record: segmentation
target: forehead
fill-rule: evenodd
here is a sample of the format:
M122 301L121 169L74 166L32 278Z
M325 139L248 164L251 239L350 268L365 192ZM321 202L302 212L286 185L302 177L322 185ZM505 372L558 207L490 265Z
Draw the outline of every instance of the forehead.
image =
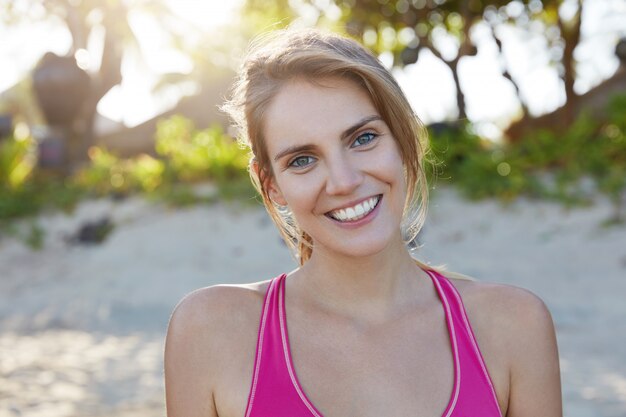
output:
M365 117L379 114L368 93L354 81L343 78L328 78L313 82L302 79L296 79L284 84L271 102L265 114L264 121L264 134L270 156L274 154L283 147L304 144L315 144L324 139L338 140L343 131Z

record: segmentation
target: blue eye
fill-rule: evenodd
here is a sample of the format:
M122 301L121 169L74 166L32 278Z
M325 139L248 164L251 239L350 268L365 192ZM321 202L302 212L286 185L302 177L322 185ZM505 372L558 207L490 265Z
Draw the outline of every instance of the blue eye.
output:
M372 142L378 135L370 132L367 132L357 137L352 144L351 147L357 147L366 145Z
M290 167L298 168L302 168L308 166L314 159L313 157L307 156L299 156L292 160L289 164Z

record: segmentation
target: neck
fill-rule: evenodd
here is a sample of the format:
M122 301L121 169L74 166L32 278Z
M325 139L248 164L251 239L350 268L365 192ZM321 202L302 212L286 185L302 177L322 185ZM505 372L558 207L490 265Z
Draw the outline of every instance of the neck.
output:
M403 243L400 239L378 253L363 257L350 257L327 253L323 248L316 248L311 257L294 275L294 285L298 286L309 301L325 310L360 321L377 322L389 319L415 301L417 293L424 295L425 291L430 285L424 278L428 277L413 260Z

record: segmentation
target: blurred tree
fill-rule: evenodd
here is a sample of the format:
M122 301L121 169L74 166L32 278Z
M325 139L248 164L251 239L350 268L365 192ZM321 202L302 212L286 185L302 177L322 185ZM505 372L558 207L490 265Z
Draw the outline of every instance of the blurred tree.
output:
M261 0L245 0L243 19L244 19L243 29L249 37L253 37L255 34L272 29L278 29L286 27L299 15L298 10L295 9L292 1L286 0L275 0L271 1Z
M389 52L393 54L393 66L403 66L417 62L421 50L428 50L449 67L455 83L458 117L464 120L467 116L464 92L459 80L458 70L460 61L465 57L476 55L477 48L472 38L472 29L479 23L487 25L498 48L502 75L515 87L522 112L520 118L509 131L512 140L519 139L538 119L529 113L526 100L520 89L520 82L512 74L503 51L507 48L502 29L513 27L528 39L542 37L551 59L550 64L556 67L564 89L566 102L545 125L556 130L565 129L575 118L581 97L574 92L577 62L573 53L581 39L581 27L584 4L582 0L397 0L282 0L280 15L283 19L289 14L284 7L297 11L306 7L313 10L319 21L339 10L338 20L349 34L359 39L376 53ZM248 0L246 4L253 10L258 10L265 2L261 0ZM454 53L450 53L450 43L455 44Z
M477 49L471 38L471 30L477 23L484 22L488 27L501 55L502 75L513 84L522 108L524 122L531 118L516 79L512 76L504 58L504 43L499 29L506 25L511 25L526 33L527 40L538 34L544 37L546 48L552 50L552 64L556 65L564 85L566 101L559 125L565 127L570 125L575 115L571 110L579 97L574 93L575 69L574 51L579 42L583 0L566 1L572 12L567 16L558 12L565 0L533 0L516 1L480 0L420 0L416 1L400 0L389 1L367 0L337 0L343 12L343 17L350 32L361 37L367 29L376 31L378 41L375 45L377 51L387 48L394 52L394 64L401 65L416 62L421 48L427 49L448 65L454 78L457 95L457 105L460 119L467 118L465 99L458 75L458 66L460 59L477 54ZM451 38L457 44L456 53L446 57L437 44L437 39L443 37ZM385 44L385 36L391 40Z
M463 57L476 55L477 50L470 37L470 30L475 23L481 20L487 5L484 1L410 1L406 0L384 1L354 0L337 0L337 4L341 9L348 33L360 38L377 53L388 51L392 53L394 58L393 65L402 66L417 62L421 49L427 49L450 68L455 83L457 108L461 119L467 118L464 92L460 85L458 73L458 64ZM455 54L446 54L444 50L438 43L446 36L456 44ZM492 1L497 6L505 5L506 1Z
M71 36L71 46L65 57L56 57L49 52L41 61L36 69L34 82L40 104L49 114L45 115L49 123L61 126L67 143L66 147L67 171L72 170L79 162L86 160L87 149L93 142L93 131L97 105L101 98L113 87L119 84L122 80L121 68L124 51L130 48L140 51L139 44L129 24L129 13L136 11L152 15L162 21L171 16L171 12L162 2L143 0L128 1L116 0L24 0L17 2L0 2L0 20L7 24L16 24L26 21L33 22L51 19L58 19L66 26ZM57 66L74 66L72 73L79 77L81 73L88 77L86 93L77 93L81 102L71 118L59 116L59 111L48 104L53 100L47 95L55 89L45 87L62 75L52 67ZM90 38L102 36L100 56L94 56L97 52L89 49ZM65 97L57 92L57 100L61 109ZM67 108L77 106L67 104ZM98 61L100 66L93 67Z
M97 139L98 145L114 151L117 155L128 157L142 153L157 155L155 148L155 133L160 120L177 115L183 115L194 123L200 129L207 128L216 123L226 126L230 125L226 115L219 110L235 75L235 69L239 63L238 59L243 53L247 43L254 33L251 28L254 26L252 16L247 16L245 21L238 21L219 27L219 36L205 28L195 28L187 23L181 27L176 22L161 18L159 22L164 31L172 35L170 46L187 57L194 65L189 73L172 72L159 75L159 79L152 87L155 94L166 93L171 89L185 92L180 100L171 108L136 126L105 134Z
M218 109L232 84L236 69L250 39L261 32L284 27L293 21L299 14L290 7L288 0L275 0L269 1L258 0L246 2L245 13L240 13L237 20L220 27L218 36L211 32L198 31L194 36L177 36L173 38L173 46L190 58L194 65L191 73L164 73L154 87L155 92L179 86L188 86L192 83L194 92L184 97L172 108L134 127L104 135L98 139L99 144L109 149L115 149L118 155L129 156L144 152L156 154L154 147L154 134L159 120L177 115L183 115L194 123L199 128L206 128L216 123L226 126L230 124L227 115ZM176 26L167 27L167 32L176 33ZM133 138L132 144L127 140L129 136ZM185 25L185 30L189 30L189 25ZM234 136L237 132L228 132Z

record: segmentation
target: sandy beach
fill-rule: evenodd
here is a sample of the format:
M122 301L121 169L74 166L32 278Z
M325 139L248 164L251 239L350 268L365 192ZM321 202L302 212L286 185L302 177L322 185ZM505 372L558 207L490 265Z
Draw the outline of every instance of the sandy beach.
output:
M72 215L58 213L41 215L37 221L46 232L44 250L33 251L17 239L0 235L0 417L104 416L139 417L165 416L162 371L163 342L169 316L177 302L191 290L220 283L241 283L269 279L296 266L262 207L223 203L175 210L134 197L122 201L98 200L83 202ZM428 219L419 239L423 245L416 256L435 265L446 264L448 268L480 279L525 287L541 297L551 310L556 325L561 361L565 417L617 417L626 415L626 224L605 228L599 225L611 214L610 202L599 196L592 207L565 209L557 204L520 199L505 208L495 201L469 202L460 198L454 190L439 187L430 202ZM100 245L78 245L67 242L83 222L96 220L108 215L116 226L108 238Z

